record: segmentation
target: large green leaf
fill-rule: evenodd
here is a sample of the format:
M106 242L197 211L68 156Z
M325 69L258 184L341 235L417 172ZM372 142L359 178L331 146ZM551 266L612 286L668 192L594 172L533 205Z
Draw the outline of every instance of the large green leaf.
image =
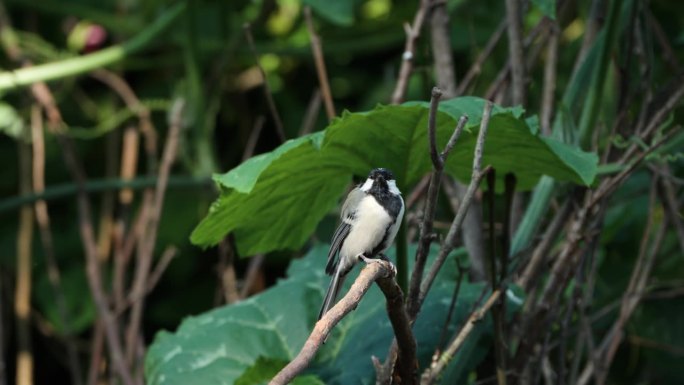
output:
M238 248L242 255L251 255L281 249L295 249L301 247L325 214L335 206L353 176L364 177L371 168L386 167L394 171L400 188L405 192L431 169L427 136L428 102L414 102L398 106L379 106L370 112L358 113L346 112L324 131L287 142L272 152L251 159L226 174L214 177L223 190L221 196L192 234L193 243L206 246L218 243L227 233L235 232ZM596 171L597 157L551 139L540 137L528 127L520 108L505 108L494 106L482 163L496 167L498 177L503 178L507 172L516 174L520 190L531 188L542 175L587 185L593 181ZM449 158L446 171L463 181L470 180L473 153L484 103L483 98L463 97L442 102L438 113L437 136L440 147L446 143L461 115L466 114L470 117L467 127Z
M148 385L200 384L207 385L233 383L239 378L247 383L259 383L263 379L253 373L259 367L271 372L295 356L313 328L329 279L323 272L328 245L315 246L303 259L293 261L288 271L288 277L267 291L240 303L220 308L185 320L175 333L163 331L158 333L146 356L145 372ZM373 286L356 309L338 325L305 374L304 380L313 381L317 378L327 384L373 384L374 371L370 358L372 354L384 359L392 337L392 329L386 314L384 297L377 287ZM438 276L414 328L418 346L418 356L421 367L428 365L439 338L456 280L455 260L451 258ZM483 284L463 282L449 333L453 334L457 325L461 324L482 292ZM484 356L489 347L477 345L477 338L491 337L491 328L484 326L480 334L473 336L473 355ZM479 361L468 360L469 364L461 369L460 373L470 372ZM346 292L354 278L350 278L346 283ZM511 302L510 309L518 309L517 304ZM437 253L432 249L431 258Z
M235 385L266 385L287 363L286 361L261 357L259 357L255 363L247 369L243 373L235 382ZM325 385L322 381L315 376L312 375L298 376L292 383L294 385Z

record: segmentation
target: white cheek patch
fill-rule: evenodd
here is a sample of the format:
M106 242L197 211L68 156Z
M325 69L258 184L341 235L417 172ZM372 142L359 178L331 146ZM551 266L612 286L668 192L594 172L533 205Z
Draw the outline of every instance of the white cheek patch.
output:
M373 184L373 180L369 178L368 178L360 188L360 190L364 192L368 192L371 188Z
M394 180L389 180L387 182L390 193L394 194L395 195L400 195L401 193L396 184L396 181Z

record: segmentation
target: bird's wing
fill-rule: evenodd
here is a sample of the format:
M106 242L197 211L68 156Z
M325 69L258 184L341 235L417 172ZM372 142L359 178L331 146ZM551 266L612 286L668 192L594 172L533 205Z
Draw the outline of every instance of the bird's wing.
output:
M340 216L342 221L347 223L351 223L355 215L355 213L360 202L367 194L358 188L360 187L356 187L349 193L344 203L343 204Z
M332 239L331 244L328 255L328 261L325 269L326 273L330 275L334 274L337 268L338 260L339 259L337 255L341 247L343 242L346 238L349 233L351 229L351 224L343 222L338 226L335 232Z
M341 222L334 234L331 243L328 255L328 261L326 267L326 274L334 274L336 270L338 262L337 255L344 241L350 232L352 223L355 217L356 208L361 200L366 194L357 187L349 193L342 207L341 214Z

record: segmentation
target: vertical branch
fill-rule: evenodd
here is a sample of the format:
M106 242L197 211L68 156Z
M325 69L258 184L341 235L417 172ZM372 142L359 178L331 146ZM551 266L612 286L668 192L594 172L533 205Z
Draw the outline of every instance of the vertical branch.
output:
M425 370L421 377L421 385L429 385L433 383L454 357L475 327L500 298L501 294L501 290L497 290L492 293L484 304L470 315L464 325L445 351L442 354L439 359L435 361L431 367Z
M221 262L221 268L219 274L220 274L225 303L230 304L237 302L241 299L239 293L238 293L237 280L234 263L235 255L234 248L231 240L232 236L230 235L225 238L219 243L218 248L219 258Z
M54 294L59 318L63 328L71 378L74 385L82 384L81 373L81 367L71 329L71 321L68 313L65 296L61 283L61 276L55 253L47 205L44 200L37 200L34 205L36 220L38 224L42 243L45 255L48 272L48 278ZM43 131L43 124L41 111L39 105L33 105L31 109L31 132L33 155L32 163L33 169L33 192L40 195L45 189L45 147Z
M587 377L587 372L591 372L592 366L596 374L598 385L605 383L606 376L619 346L624 337L624 327L643 297L655 260L663 241L667 228L666 220L661 220L656 231L652 231L656 221L656 217L660 211L656 207L658 203L656 197L657 193L658 177L653 175L649 201L649 212L646 226L642 238L637 259L633 268L629 283L621 300L619 315L601 344L600 349L594 356L600 357L599 366L589 364L582 375L583 379Z
M105 334L103 323L101 319L96 319L95 324L93 328L90 347L91 353L89 368L87 376L87 385L97 385L102 365L101 365L103 356L104 340L104 332Z
M182 99L175 102L170 113L169 130L160 165L157 184L154 194L154 198L150 213L144 228L144 234L139 243L137 255L137 264L131 294L134 299L126 333L126 355L129 361L132 362L139 334L146 290L146 286L153 260L154 248L156 243L157 235L166 188L171 167L176 157L176 152L179 140L182 123L182 115L185 103Z
M436 136L436 119L439 101L442 94L439 88L433 88L428 121L428 134L430 154L433 164L433 171L431 175L420 230L418 249L416 253L415 262L411 277L407 305L410 318L415 319L419 309L419 300L421 283L429 248L433 238L432 232L437 200L445 162L450 152L454 147L468 120L467 116L462 116L459 120L450 139L441 153L437 151Z
M547 49L544 70L544 76L542 94L542 103L540 111L540 124L542 133L547 136L551 136L551 124L554 106L556 86L558 53L560 34L558 23L553 20L550 30L550 34Z
M461 264L459 259L456 259L457 266L458 272L458 277L456 282L445 321L441 331L438 344L433 355L433 362L438 359L441 352L444 348L446 343L447 331L450 324L459 295L462 282L464 274L464 270Z
M437 2L431 10L432 53L435 59L435 71L439 86L443 89L445 98L452 98L457 96L456 81L452 54L450 34L448 28L449 16L445 2ZM485 279L484 262L484 253L481 227L482 219L482 204L476 197L472 203L465 217L462 229L463 233L463 241L467 250L471 264L472 277L477 280ZM459 182L453 182L458 198L462 200L467 191L467 187Z
M312 52L314 57L315 65L322 95L324 102L327 116L329 121L333 119L336 115L331 92L328 80L327 72L322 50L320 38L316 32L313 25L310 7L306 6L304 9L304 13L308 31L310 36Z
M489 249L489 277L493 293L498 288L500 284L497 272L496 254L495 207L496 177L494 169L487 174L488 198ZM496 371L496 377L499 385L506 385L506 345L504 335L504 310L503 305L504 301L497 301L492 308L492 314L494 322L494 344ZM501 275L505 275L502 269ZM505 237L505 232L501 237Z
M34 362L31 343L30 317L32 252L31 248L33 237L33 211L31 205L26 204L21 207L17 235L17 246L16 285L14 303L16 322L18 353L16 363L16 385L33 385L34 381L33 376ZM30 147L20 139L17 143L19 156L19 194L28 194L31 190L31 158Z
M507 27L507 23L505 18L499 25L488 41L483 49L477 57L461 81L456 90L455 96L463 95L476 76L480 75L484 61L490 56Z
M81 235L86 261L86 274L93 298L99 315L103 323L113 365L125 385L133 385L133 378L124 360L123 351L119 337L118 327L109 305L108 299L105 293L101 275L96 242L91 217L91 208L85 188L86 177L77 158L72 142L66 137L59 135L57 137L63 150L63 154L68 167L77 186L77 196L79 231Z
M487 175L486 180L488 192L487 196L488 198L488 216L489 248L488 252L489 256L488 263L488 267L489 279L492 290L495 290L497 286L496 259L496 252L495 209L495 194L496 174L496 170L492 169Z
M286 141L286 137L282 121L275 104L266 73L261 64L259 54L255 46L250 24L246 22L243 27L249 47L254 57L256 66L258 68L263 80L263 89L269 110L274 122L276 128L276 132L282 142Z
M481 168L482 159L484 148L484 144L492 109L492 103L488 101L485 104L479 132L475 148L471 180L458 211L453 221L442 246L436 259L433 263L424 281L422 282L419 296L414 310L415 314L409 314L413 319L417 314L436 276L450 252L454 249L456 237L459 231L472 200L481 180L489 171L491 167L486 167L483 171Z
M260 276L261 272L260 269L263 263L264 259L264 254L260 254L251 258L247 268L240 293L240 298L247 298L255 289L255 284Z
M409 80L413 69L413 61L415 56L416 46L426 15L430 0L420 0L412 25L406 24L404 26L406 37L405 49L402 55L402 61L396 85L391 98L391 104L400 104L404 99L408 85Z
M86 176L77 157L76 152L70 139L62 134L63 122L51 92L47 85L43 82L36 82L31 87L32 96L37 100L47 115L50 129L55 135L61 148L65 163L77 187L77 198L79 230L86 258L86 274L98 315L102 318L114 368L118 373L125 385L132 385L133 383L130 372L125 364L117 325L109 307L108 300L105 293L99 268L98 253L91 217L91 208L85 188ZM18 63L23 63L23 67L29 67L33 64L29 61L24 61L19 47L16 43L16 39L2 39L0 41L11 59ZM4 8L0 2L0 28L9 33L14 33Z
M456 96L456 79L452 56L451 42L449 30L449 16L446 1L435 2L430 11L430 22L432 50L434 58L434 65L437 82L437 86L442 89L446 98L451 98Z
M519 0L506 0L507 25L508 31L509 52L511 67L512 89L512 101L514 105L524 105L526 100L525 89L525 66L522 37L521 14L520 4Z
M5 356L5 350L4 348L6 344L5 333L5 317L3 309L4 309L4 287L3 282L7 282L6 281L0 282L0 385L8 385L7 376L7 364ZM2 269L0 271L0 278L3 274Z

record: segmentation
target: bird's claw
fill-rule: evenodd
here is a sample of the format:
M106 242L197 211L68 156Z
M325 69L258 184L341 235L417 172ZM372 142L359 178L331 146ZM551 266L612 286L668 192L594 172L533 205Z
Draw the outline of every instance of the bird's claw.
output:
M371 263L381 263L386 262L389 266L391 272L391 276L396 276L397 272L397 269L395 265L390 261L388 257L383 254L379 254L378 258L369 258L367 257L363 254L359 254L357 257L367 264L367 265Z

